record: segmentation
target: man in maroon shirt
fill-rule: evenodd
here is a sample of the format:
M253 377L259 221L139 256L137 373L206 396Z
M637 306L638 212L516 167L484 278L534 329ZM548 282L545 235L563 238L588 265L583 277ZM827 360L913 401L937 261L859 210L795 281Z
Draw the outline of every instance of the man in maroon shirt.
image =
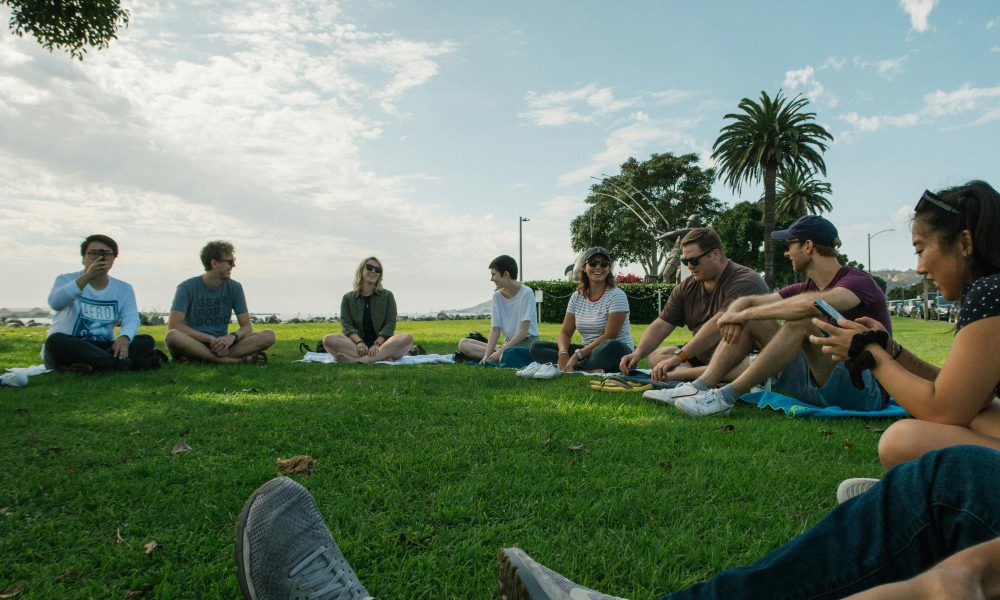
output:
M884 294L872 277L863 271L839 265L836 249L840 244L836 227L823 217L809 215L798 219L787 229L773 232L772 237L788 244L785 253L796 272L807 274L807 282L789 286L773 293L739 298L716 320L724 343L720 343L708 367L699 379L673 389L646 392L651 399L674 405L690 417L728 413L739 396L776 374L774 390L819 407L834 406L854 410L879 410L885 406L886 397L870 372L864 372L864 389L854 388L844 363L837 363L808 341L808 336L820 334L810 319L822 316L812 303L819 298L825 300L848 319L866 316L878 320L891 334L891 323ZM763 349L755 361L730 384L715 390L724 375L747 356L754 342Z

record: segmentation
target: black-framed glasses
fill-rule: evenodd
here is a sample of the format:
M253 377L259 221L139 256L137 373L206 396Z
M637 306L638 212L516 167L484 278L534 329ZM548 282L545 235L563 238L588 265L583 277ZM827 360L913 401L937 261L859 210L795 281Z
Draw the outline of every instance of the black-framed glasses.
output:
M365 269L370 272L381 273L382 271L381 267L380 267L376 265L369 264L365 264Z
M86 255L91 258L95 258L114 257L114 252L110 250L87 250Z
M610 266L610 261L606 260L596 259L590 259L587 263L591 268L595 268L599 266L603 268L606 268Z
M914 212L918 213L927 208L926 204L929 203L945 211L957 215L961 214L959 210L946 202L937 195L926 189L914 208Z
M709 254L714 251L714 249L710 249L697 256L689 258L681 258L680 261L685 267L690 265L697 267L701 259Z
M236 264L236 259L237 258L233 257L229 259L215 259L220 262L224 262L229 264L231 267L235 268Z

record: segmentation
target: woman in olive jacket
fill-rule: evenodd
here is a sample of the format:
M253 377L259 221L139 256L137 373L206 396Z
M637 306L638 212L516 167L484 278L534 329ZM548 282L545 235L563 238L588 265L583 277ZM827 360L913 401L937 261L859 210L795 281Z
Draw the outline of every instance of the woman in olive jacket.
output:
M407 333L395 333L397 311L393 294L382 286L384 271L380 260L373 256L361 261L355 275L353 289L343 296L340 315L343 334L327 334L323 340L324 348L340 362L369 362L398 359L408 353L413 343L413 337Z

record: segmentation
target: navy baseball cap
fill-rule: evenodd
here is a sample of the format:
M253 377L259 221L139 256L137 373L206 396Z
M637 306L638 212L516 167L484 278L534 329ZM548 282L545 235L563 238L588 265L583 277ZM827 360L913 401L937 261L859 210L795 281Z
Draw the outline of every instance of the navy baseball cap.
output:
M788 229L772 231L771 238L777 240L789 240L794 239L802 241L810 240L819 245L831 247L839 246L838 231L832 223L823 217L815 215L806 215L795 220Z

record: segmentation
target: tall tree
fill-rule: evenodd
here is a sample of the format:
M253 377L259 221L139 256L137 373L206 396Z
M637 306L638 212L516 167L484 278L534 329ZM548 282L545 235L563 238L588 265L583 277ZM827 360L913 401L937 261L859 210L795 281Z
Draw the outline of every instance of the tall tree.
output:
M596 245L606 247L620 263L640 263L647 274L658 274L666 253L665 240L657 240L656 235L684 226L689 215L698 214L704 224L712 221L723 205L710 194L716 171L700 168L698 154L675 155L671 153L652 154L648 160L641 162L631 157L621 165L620 174L606 176L593 186L585 201L589 205L585 212L572 220L570 226L572 249L577 252Z
M784 169L779 172L777 183L775 212L778 219L785 218L793 219L809 214L817 214L831 211L833 206L827 197L831 192L831 187L829 183L820 181L814 177L814 173L793 169Z
M739 104L740 113L728 113L724 118L733 121L723 127L713 146L713 158L718 161L718 176L739 195L744 183L757 183L763 180L764 188L763 198L765 279L771 286L774 282L774 266L770 234L775 228L776 179L779 169L797 169L827 173L822 154L833 137L825 128L814 122L815 113L804 111L809 100L800 94L790 101L779 91L773 100L762 90L759 103L744 97Z
M68 52L71 57L82 60L88 46L100 49L108 47L111 40L117 38L117 30L128 25L130 14L128 10L121 8L120 0L0 0L0 4L9 6L12 12L8 28L20 38L26 33L30 34L45 48L51 51L55 48Z

